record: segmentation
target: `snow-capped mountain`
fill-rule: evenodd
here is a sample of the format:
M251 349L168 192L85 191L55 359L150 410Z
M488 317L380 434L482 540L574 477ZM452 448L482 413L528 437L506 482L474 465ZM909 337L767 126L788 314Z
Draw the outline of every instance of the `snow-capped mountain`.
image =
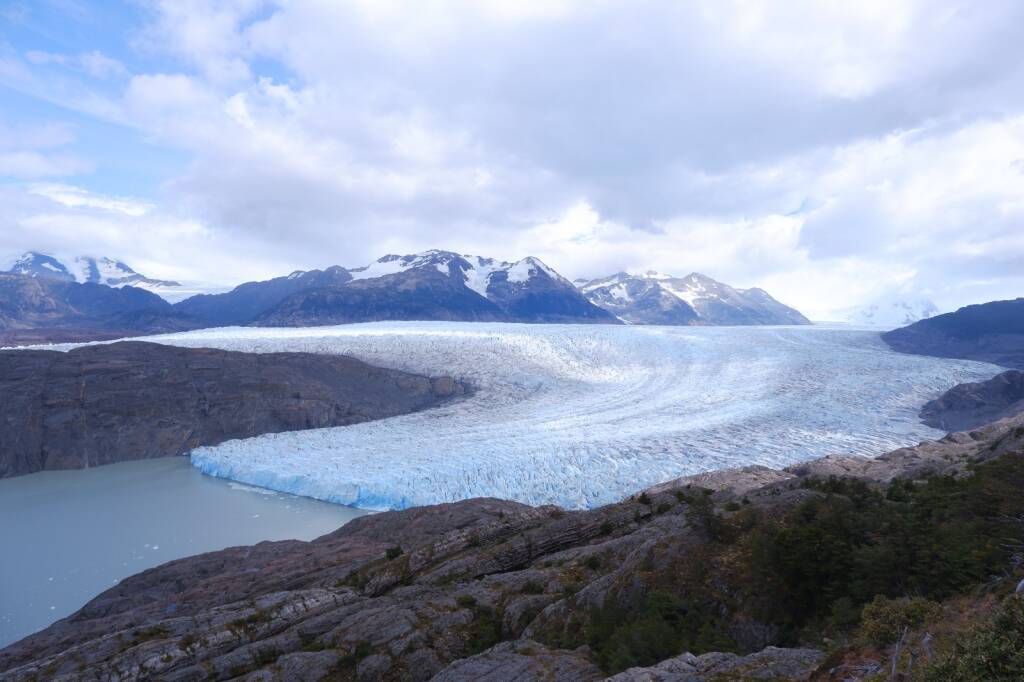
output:
M98 258L84 256L62 257L31 251L20 256L8 269L7 272L41 278L72 282L101 284L114 287L132 286L149 290L158 293L162 290L181 287L180 282L152 279L137 272L123 262L106 257Z
M349 269L335 266L326 270L300 271L268 281L247 283L226 294L194 297L178 304L179 309L214 324L254 324L272 326L306 326L380 320L437 320L595 323L617 323L615 316L590 303L575 286L535 257L510 262L444 251L433 250L411 255L387 255L366 266Z
M932 317L940 313L939 309L932 301L923 299L909 301L903 300L877 301L871 304L848 311L846 318L851 324L892 328L908 325L923 319Z
M614 314L622 320L632 324L695 325L703 324L718 325L808 324L809 320L796 310L778 302L761 288L736 289L699 273L693 273L682 278L664 275L651 271L638 276L623 272L581 284L579 288L591 302Z

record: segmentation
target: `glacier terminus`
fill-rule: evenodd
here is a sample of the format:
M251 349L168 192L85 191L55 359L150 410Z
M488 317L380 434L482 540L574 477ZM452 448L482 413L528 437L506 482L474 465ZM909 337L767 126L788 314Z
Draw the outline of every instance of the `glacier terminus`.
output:
M266 435L195 449L190 461L204 473L271 489L374 510L396 509L476 497L494 497L577 509L605 504L660 481L712 469L758 464L777 467L832 453L875 455L943 434L921 424L916 413L923 403L958 383L987 378L996 370L988 364L905 355L890 351L873 332L837 327L648 327L429 322L386 322L311 328L220 328L146 338L157 343L256 352L295 351L348 354L370 363L429 375L452 374L475 387L470 396L431 410L352 426Z

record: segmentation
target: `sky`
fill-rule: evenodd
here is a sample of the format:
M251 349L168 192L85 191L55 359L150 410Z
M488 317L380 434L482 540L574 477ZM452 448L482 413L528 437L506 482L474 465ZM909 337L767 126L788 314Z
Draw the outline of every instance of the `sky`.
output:
M359 267L383 255L438 248L508 260L534 255L571 279L650 269L681 276L695 270L738 287L759 286L816 319L833 319L858 306L893 300L931 299L942 309L1024 295L1024 40L1024 4L1013 0L758 1L536 0L496 1L284 0L0 0L0 255L31 251L116 257L149 276L225 285L336 264Z

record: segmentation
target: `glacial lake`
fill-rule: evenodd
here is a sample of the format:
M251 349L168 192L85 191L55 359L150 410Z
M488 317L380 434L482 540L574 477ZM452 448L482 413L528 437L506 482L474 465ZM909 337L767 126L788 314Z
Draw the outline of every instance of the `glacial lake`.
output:
M265 490L207 476L194 469L184 457L122 463L85 470L43 472L0 481L0 613L0 648L69 615L119 580L168 561L190 555L267 540L298 539L309 540L332 531L364 512L353 508Z

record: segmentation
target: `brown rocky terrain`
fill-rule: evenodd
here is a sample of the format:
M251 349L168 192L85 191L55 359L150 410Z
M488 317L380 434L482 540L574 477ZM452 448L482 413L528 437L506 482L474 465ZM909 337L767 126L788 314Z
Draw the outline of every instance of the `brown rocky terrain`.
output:
M922 409L920 415L924 424L949 431L957 431L975 428L993 421L1024 412L1024 372L1010 369L986 381L960 384L951 389L938 398L927 403Z
M464 393L464 385L449 378L430 378L375 367L349 357L298 353L253 354L209 349L191 349L131 341L81 347L69 352L24 349L0 351L0 478L42 470L91 467L125 460L181 455L196 447L265 433L354 424L419 410Z
M677 479L602 508L575 512L483 498L363 517L314 542L270 542L177 560L134 576L95 598L80 611L0 652L0 679L7 680L554 680L622 680L863 679L887 666L892 648L822 650L791 645L810 636L808 624L846 623L843 600L834 601L828 621L791 621L795 613L846 580L839 571L851 546L832 547L843 535L813 535L851 522L855 513L937 509L934 499L945 490L960 505L957 485L987 501L980 511L1018 534L1019 494L1024 431L1024 415L877 458L830 457L780 471L755 467ZM904 569L888 564L880 546L867 553L880 581L899 578ZM1011 569L989 592L1018 584L1019 568ZM974 472L1001 462L1007 465L977 484ZM920 507L899 506L920 489ZM922 529L938 524L927 511ZM774 535L752 534L759 524ZM787 573L760 573L781 565ZM771 582L792 572L793 581ZM925 570L936 568L925 553ZM652 663L630 666L639 657ZM909 541L896 538L897 551Z

